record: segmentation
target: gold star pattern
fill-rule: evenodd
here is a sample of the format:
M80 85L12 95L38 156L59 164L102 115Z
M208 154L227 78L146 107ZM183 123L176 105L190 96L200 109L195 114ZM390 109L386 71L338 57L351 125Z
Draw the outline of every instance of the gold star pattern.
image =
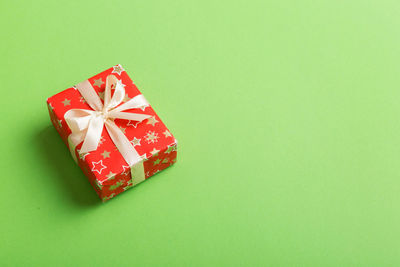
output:
M158 159L153 162L153 166L158 165L159 164L161 160L159 159Z
M151 124L153 126L158 122L160 122L154 117L156 116L153 116L147 119L147 124Z
M164 162L164 164L169 162L168 158L165 158L162 162L163 164Z
M80 102L82 103L86 103L86 101L83 97L82 95L80 98Z
M154 156L154 155L158 155L158 152L161 151L154 148L150 153Z
M105 140L104 136L101 136L101 138L99 142L100 145L103 144L103 143Z
M132 99L128 96L127 92L124 97L123 102L127 102Z
M123 188L124 190L125 191L130 188L133 187L132 180L130 180L126 183L128 184Z
M104 92L99 92L98 94L100 98L104 101Z
M81 153L79 149L78 154L79 152L79 157L81 160L85 160L85 157L90 153Z
M107 179L110 180L114 179L114 178L116 174L117 173L114 173L110 171L108 175L106 175Z
M174 151L176 151L177 147L176 144L174 144L170 146L169 145L166 151L164 152L168 154Z
M138 146L142 146L141 145L140 143L141 139L137 139L135 136L134 138L131 142L130 140L131 143L134 147L138 145Z
M173 136L171 134L167 129L165 132L162 133L164 134L166 138L169 137Z
M115 66L113 66L113 70L112 73L117 73L118 75L122 75L121 74L124 70L120 64L119 64Z
M101 190L103 186L98 180L95 180L96 186Z
M110 190L114 190L124 184L124 179L123 181L122 179L118 181L114 184L109 187Z
M125 133L126 129L126 128L121 127L120 125L119 128L125 135L126 131Z
M64 107L72 104L70 102L71 100L66 99L63 101L62 102L64 106Z
M105 150L104 151L101 155L102 155L104 159L106 158L110 158L110 152L109 152Z
M103 83L102 78L98 78L100 79L94 79L94 81L93 85L99 87L100 88L104 82Z
M139 156L141 162L142 161L147 161L148 160L146 156L146 152L145 154Z
M150 106L148 105L144 105L140 107L139 108L143 111L145 111L146 108Z
M104 202L114 197L115 195L115 193L112 193L111 195L107 197L108 196L104 197L103 197L102 201Z
M123 188L124 190L125 191L131 188L132 186L133 188L133 184L129 184Z

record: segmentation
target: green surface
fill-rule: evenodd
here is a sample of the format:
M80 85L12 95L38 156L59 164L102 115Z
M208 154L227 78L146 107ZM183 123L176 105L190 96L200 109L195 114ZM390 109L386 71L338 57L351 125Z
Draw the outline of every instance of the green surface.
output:
M0 266L379 266L400 266L400 5L399 1L310 1L203 1L62 1L2 2L0 6L1 36L1 113ZM178 140L180 145L178 163L145 183L102 204L51 125L45 103L46 98L117 63L122 64Z

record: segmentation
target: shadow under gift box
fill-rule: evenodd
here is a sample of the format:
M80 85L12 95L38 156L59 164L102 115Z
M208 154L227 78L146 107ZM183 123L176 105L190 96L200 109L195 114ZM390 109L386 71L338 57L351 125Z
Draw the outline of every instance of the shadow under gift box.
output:
M131 168L125 160L111 139L104 126L100 142L96 150L88 153L79 153L82 143L76 146L75 150L72 151L73 146L69 143L68 138L71 132L64 118L64 114L71 109L85 109L92 110L80 93L75 87L71 87L47 99L47 103L52 123L60 135L64 142L70 149L71 155L83 171L101 199L104 201L108 200L143 181L144 180L136 180L131 174ZM151 117L141 122L118 119L113 120L115 123L125 135L138 153L143 159L144 174L146 179L175 163L177 155L177 141L155 112L152 107L149 105L144 107L128 110L130 112L151 115ZM109 75L115 75L122 83L125 89L125 97L122 104L141 93L124 70L121 65L117 65L88 79L89 82L103 101L104 103L104 96L106 77Z

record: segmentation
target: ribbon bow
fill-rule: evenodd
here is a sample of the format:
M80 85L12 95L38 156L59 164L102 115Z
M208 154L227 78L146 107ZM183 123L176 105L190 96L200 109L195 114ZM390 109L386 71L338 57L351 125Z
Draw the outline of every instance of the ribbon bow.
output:
M129 109L140 108L149 104L142 94L135 97L121 105L120 105L125 96L125 90L121 82L113 75L109 75L106 79L106 86L104 96L104 105L88 80L87 80L75 86L92 109L72 109L66 112L64 117L71 131L70 140L75 146L83 141L80 153L85 153L96 150L99 144L104 126L108 132L112 140L120 152L127 163L131 166L141 161L141 157L119 127L114 123L114 119L134 120L140 122L150 117L151 115L126 112L122 112ZM111 98L111 88L115 89L114 93Z

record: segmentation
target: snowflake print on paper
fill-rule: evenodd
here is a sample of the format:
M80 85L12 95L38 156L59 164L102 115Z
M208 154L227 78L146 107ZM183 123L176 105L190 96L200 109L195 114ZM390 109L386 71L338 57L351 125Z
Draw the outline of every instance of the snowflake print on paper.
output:
M158 138L159 138L158 134L154 131L148 131L144 138L145 138L148 143L148 144L153 143L154 143L158 142Z

